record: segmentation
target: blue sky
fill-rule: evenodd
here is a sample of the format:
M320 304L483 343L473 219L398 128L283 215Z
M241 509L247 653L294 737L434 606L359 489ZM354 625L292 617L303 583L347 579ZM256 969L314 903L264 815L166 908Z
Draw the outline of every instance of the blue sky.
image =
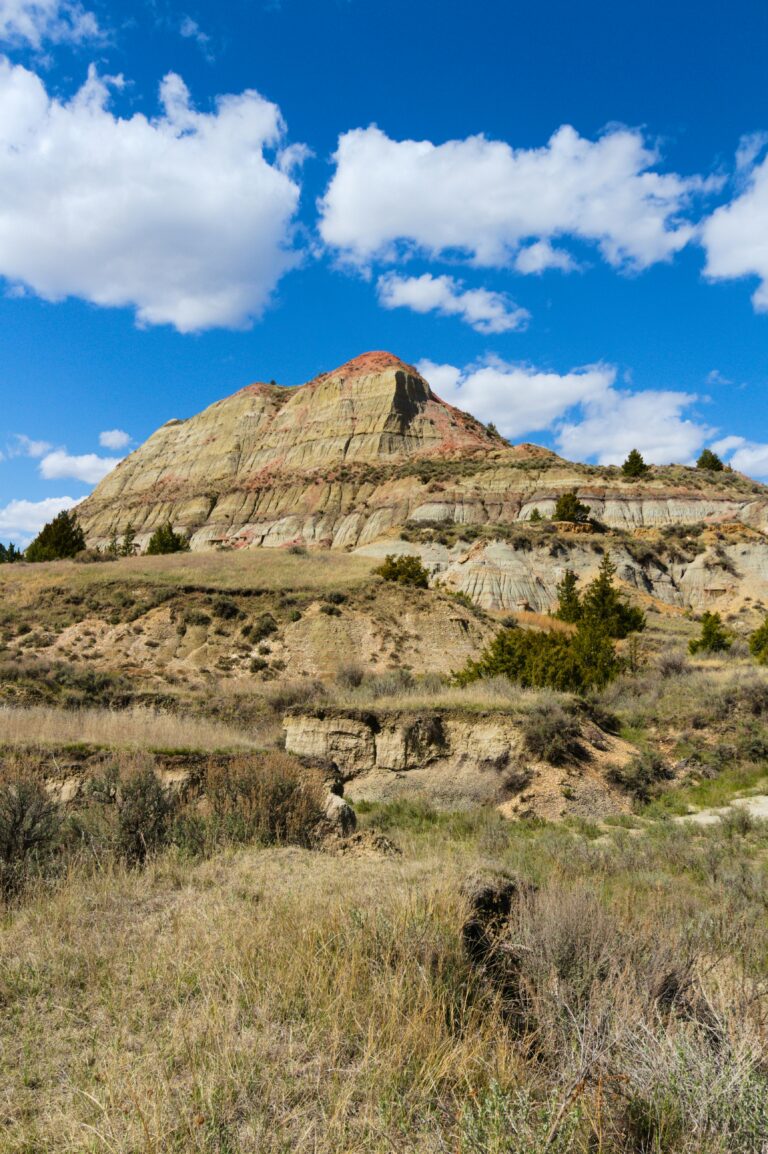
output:
M390 0L239 0L226 3L0 0L0 540L25 540L53 513L85 495L111 464L170 417L188 415L257 378L295 385L368 349L386 348L419 365L440 395L496 424L512 440L536 440L580 460L619 461L634 444L652 461L691 461L706 443L752 476L768 478L765 388L768 378L768 8L760 2L610 3Z

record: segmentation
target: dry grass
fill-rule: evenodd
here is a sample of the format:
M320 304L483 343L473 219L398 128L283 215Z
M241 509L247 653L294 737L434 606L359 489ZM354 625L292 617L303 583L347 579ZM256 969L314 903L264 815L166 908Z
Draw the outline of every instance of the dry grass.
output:
M765 977L764 879L752 861L766 840L673 830L639 845L617 830L614 843L600 847L569 831L510 829L478 821L459 832L436 824L425 838L404 834L405 856L393 859L333 858L296 849L238 851L198 864L167 854L140 871L115 868L96 873L76 869L55 893L37 893L0 926L0 1105L1 1151L241 1154L392 1154L548 1154L760 1154L764 1149L766 1036L757 981ZM489 856L539 884L539 895L513 921L515 949L524 954L522 1019L511 1022L484 974L473 971L462 951L460 879ZM685 962L704 946L708 954L700 987L713 1016L709 1028L679 1013L654 1011L646 986L666 965Z
M339 588L350 589L363 585L369 580L374 560L341 552L315 551L295 555L284 549L254 549L242 551L217 551L149 557L124 558L110 563L79 564L67 561L30 565L0 566L0 590L34 593L49 585L66 583L67 588L75 591L110 582L138 583L145 582L162 587L196 584L221 589L307 590L321 593Z
M44 706L17 707L0 705L0 746L60 746L83 744L126 750L183 749L207 751L256 749L263 745L265 735L254 733L247 734L235 727L198 718L185 718L141 707L118 711L94 708L65 710Z

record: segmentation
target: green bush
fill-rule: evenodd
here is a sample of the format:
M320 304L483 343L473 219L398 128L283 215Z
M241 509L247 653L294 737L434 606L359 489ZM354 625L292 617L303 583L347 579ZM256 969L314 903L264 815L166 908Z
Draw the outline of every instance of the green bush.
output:
M460 686L480 679L503 675L525 687L547 687L566 692L583 692L591 688L601 688L620 672L622 665L606 630L593 621L580 623L574 635L558 631L530 631L517 628L503 629L477 661L471 661L453 678Z
M645 627L645 614L637 607L629 605L612 583L617 569L606 552L597 575L586 589L582 599L582 614L584 621L593 621L606 630L611 637L623 639L633 632L642 631Z
M429 574L417 556L388 554L382 564L373 571L388 581L421 588L427 588L429 583Z
M700 652L722 652L728 650L732 643L732 639L724 628L719 614L706 611L702 614L701 625L701 633L699 638L693 639L689 642L689 650L692 655Z
M585 523L589 520L590 508L579 500L575 489L560 495L557 499L552 520L575 523Z
M761 626L750 635L749 644L750 653L756 658L759 664L768 664L768 616Z
M555 616L562 621L575 624L582 618L582 608L580 596L577 588L578 579L574 571L566 569L563 579L557 586L558 604Z
M175 533L169 521L158 529L151 535L146 551L147 555L161 555L189 551L190 547L188 539L184 536Z
M44 527L25 552L25 560L32 562L43 562L73 557L86 547L85 537L74 512L64 510Z

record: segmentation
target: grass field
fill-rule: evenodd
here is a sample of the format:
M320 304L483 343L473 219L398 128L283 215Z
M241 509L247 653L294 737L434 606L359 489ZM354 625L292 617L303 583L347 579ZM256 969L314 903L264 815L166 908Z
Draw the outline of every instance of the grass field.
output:
M439 815L403 806L367 813L366 822L383 825L404 850L399 857L343 859L296 849L242 848L199 863L169 852L139 870L77 866L51 891L41 888L7 913L0 929L0 1118L0 1150L19 1152L247 1152L317 1154L411 1152L473 1154L665 1152L669 1154L762 1154L768 1125L766 831L755 825L691 831L660 822L638 837L620 829L600 838L568 828L508 826L489 814ZM514 916L510 938L521 961L514 1014L489 973L472 968L462 947L462 879L491 863L538 887ZM665 981L679 992L665 1001Z

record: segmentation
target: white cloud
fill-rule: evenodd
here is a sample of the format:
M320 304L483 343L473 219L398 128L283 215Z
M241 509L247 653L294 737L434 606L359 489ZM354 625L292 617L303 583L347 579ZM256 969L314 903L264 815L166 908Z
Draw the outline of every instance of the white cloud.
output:
M52 446L47 442L43 440L35 440L24 434L15 434L13 443L7 447L8 456L12 457L25 456L33 458L38 458L43 456Z
M52 451L42 458L39 468L41 476L47 480L70 478L89 484L96 484L111 471L120 462L120 458L104 458L93 453L76 456L68 454L65 448Z
M712 444L712 450L722 457L730 456L728 463L737 470L759 478L768 478L768 444L756 442L752 442L741 436L732 435L724 438Z
M768 157L750 171L743 191L731 202L716 209L702 224L701 240L707 254L706 275L713 280L721 280L752 276L758 277L760 282L752 298L756 311L768 311ZM754 143L750 149L742 142L742 164L756 158L759 149Z
M67 496L49 498L36 502L25 500L13 500L5 506L0 508L0 539L8 539L18 542L27 542L33 538L45 524L62 511L70 509L77 504L77 500Z
M582 367L563 374L493 360L483 365L464 368L422 360L418 367L440 398L470 412L485 422L492 421L505 436L515 440L547 429L553 433L560 452L574 460L594 459L603 464L618 463L636 446L650 462L688 461L713 431L684 417L684 410L696 401L696 396L675 392L649 390L632 393L615 388L616 368L603 364Z
M85 85L66 103L49 96L37 75L0 57L0 275L52 301L74 295L101 306L133 306L141 324L171 324L185 333L217 326L244 327L261 314L280 276L298 260L290 249L291 229L301 190L289 171L305 154L299 145L283 149L285 128L278 108L253 90L218 98L214 112L198 113L180 76L168 73L159 89L163 113L152 121L139 114L123 120L109 111L110 89L124 84L121 78L100 78L92 67ZM271 148L279 150L271 162L264 151Z
M456 406L469 411L484 422L493 421L504 437L515 438L546 429L573 407L603 396L609 391L615 379L616 371L612 366L603 365L587 366L564 374L542 371L530 366L508 364L500 360L493 360L486 364L463 369L450 365L440 365L423 359L417 367L441 398Z
M213 62L215 58L210 49L211 37L203 31L198 23L187 14L182 19L179 29L180 34L183 38L193 40L201 50L208 61Z
M543 148L515 150L504 142L477 136L436 145L429 141L393 140L375 126L340 135L334 159L337 167L320 205L322 238L346 259L363 267L375 259L392 259L413 248L437 258L463 255L479 266L516 265L524 271L537 272L548 265L570 266L570 258L548 244L555 237L571 237L596 244L610 265L642 268L670 258L692 238L693 226L681 218L694 195L716 186L714 181L652 171L661 158L638 131L615 127L594 142L583 138L570 126L561 127Z
M386 308L407 307L418 313L438 312L442 315L459 317L480 333L491 334L520 330L526 327L531 315L524 309L519 307L505 294L484 289L464 289L463 282L448 276L435 277L429 274L416 277L401 277L392 273L379 278L377 287L379 302Z
M98 37L100 33L96 17L73 0L0 0L0 40L12 43L27 43L38 50L44 41L77 43Z
M130 444L131 440L130 434L120 429L105 430L99 434L99 443L102 447L114 450L119 450L125 448Z
M529 245L520 248L514 262L514 266L517 271L524 274L538 274L550 269L558 269L565 272L573 271L578 266L571 255L564 250L555 248L547 241L537 241Z
M713 430L684 416L685 411L697 400L695 395L672 391L648 390L632 393L612 389L585 404L581 420L562 423L555 432L560 453L572 459L594 459L601 464L616 464L622 462L632 448L637 448L648 462L660 464L691 461Z

